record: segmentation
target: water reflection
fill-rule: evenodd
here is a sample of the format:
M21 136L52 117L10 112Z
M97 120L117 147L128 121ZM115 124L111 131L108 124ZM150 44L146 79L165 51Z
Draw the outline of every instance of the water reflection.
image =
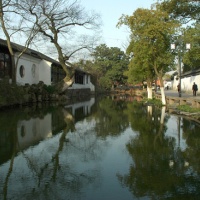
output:
M200 162L196 153L200 153L198 149L193 155L189 153L190 149L194 150L196 145L189 145L187 141L189 138L184 137L186 134L194 139L194 135L191 132L191 128L187 127L187 123L191 124L195 133L195 142L200 145L199 141L200 135L199 137L200 126L188 120L173 116L166 116L164 106L161 111L161 118L158 117L156 109L152 112L152 107L147 108L148 117L141 116L145 114L145 110L139 110L133 113L135 116L132 116L133 119L131 124L133 129L139 132L138 136L132 139L126 146L126 147L134 163L131 165L127 174L117 174L118 178L122 185L128 187L137 198L160 199L199 199L200 189L199 174L199 167L194 169L194 165L198 166ZM140 119L139 125L135 122L136 116ZM174 121L177 122L174 126L171 126ZM196 164L191 165L192 159ZM155 122L158 119L161 123Z
M45 106L11 111L1 112L0 117L0 186L1 190L0 199L88 199L121 199L197 199L200 192L199 172L200 160L198 156L200 149L200 126L192 121L165 113L165 107L159 109L151 106L147 107L135 101L126 101L122 98L114 98L106 97L95 102L94 98L84 102L79 102L62 106Z

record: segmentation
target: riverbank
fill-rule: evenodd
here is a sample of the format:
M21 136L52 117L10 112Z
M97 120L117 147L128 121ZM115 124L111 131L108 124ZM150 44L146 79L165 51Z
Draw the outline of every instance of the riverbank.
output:
M41 80L38 84L31 84L33 85L26 84L23 86L18 85L14 84L9 84L9 82L5 80L1 80L0 83L0 109L4 109L9 108L21 106L30 106L34 104L40 103L44 103L55 102L63 104L63 102L65 103L70 100L75 99L76 97L80 100L91 95L91 93L89 89L69 90L66 92L61 94L57 92L54 86L49 86L45 85Z
M197 96L193 96L192 91L190 92L186 92L182 91L181 96L182 97L179 97L179 93L177 91L173 90L165 90L165 93L166 97L170 97L185 98L192 99L196 99L200 100L200 93L198 92L197 91ZM154 94L161 94L160 91L158 91Z
M188 119L191 120L192 120L200 124L200 94L197 94L197 96L193 96L192 92L182 92L180 97L178 92L173 90L166 90L165 92L167 103L167 112L169 112L171 114L180 115L178 116L183 116ZM161 98L160 90L155 93L156 98Z

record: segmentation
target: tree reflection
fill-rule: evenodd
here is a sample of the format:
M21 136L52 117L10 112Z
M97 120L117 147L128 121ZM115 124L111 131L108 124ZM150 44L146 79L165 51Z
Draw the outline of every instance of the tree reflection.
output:
M95 195L108 184L104 179L106 175L106 167L112 165L112 159L115 155L114 161L120 165L117 176L123 186L128 187L135 197L140 198L142 197L152 199L197 199L200 194L199 158L198 158L200 142L199 129L198 125L186 120L174 117L175 120L180 119L180 124L175 124L176 134L180 131L180 145L183 140L182 136L186 141L185 149L177 145L176 137L171 136L168 131L174 130L169 127L168 122L171 117L165 113L165 106L162 110L152 106L147 107L140 103L136 102L128 102L112 100L108 97L101 99L92 109L91 113L84 114L82 108L78 106L77 118L72 115L72 108L60 106L49 109L47 113L52 117L52 124L50 124L52 131L51 137L44 138L36 143L31 143L31 147L19 149L18 141L15 137L19 136L21 132L17 135L18 120L31 119L30 110L18 118L19 112L16 112L16 116L10 114L10 122L11 128L7 122L7 128L0 125L1 137L2 145L5 139L5 149L1 150L3 156L9 152L9 156L1 158L0 176L1 175L0 185L3 191L0 195L6 199L57 199L85 199L83 195L87 192L88 188L98 189ZM132 164L127 172L127 163L123 162L117 158L120 151L117 151L117 147L122 147L123 155L127 158L129 163L132 159ZM30 138L38 135L24 130L21 133L26 133L24 137L30 134ZM39 115L41 121L47 117L40 110ZM34 112L34 119L37 118L36 109ZM130 158L124 150L125 146L130 156ZM115 184L115 180L110 182ZM107 162L105 166L103 162ZM113 170L112 166L109 170ZM2 118L2 120L9 121Z
M184 139L186 139L187 148L184 153L184 155L190 164L191 165L193 166L194 170L200 173L200 156L199 158L200 152L200 124L198 124L183 118L182 121L182 129L183 133L182 134Z
M81 160L84 154L94 157L96 153L95 148L101 148L97 143L96 136L92 138L87 131L83 134L79 135L80 131L75 129L75 120L71 113L63 107L56 107L56 109L52 108L51 112L53 120L52 127L54 138L52 138L55 142L47 152L48 147L46 144L40 153L34 146L32 147L21 150L17 155L19 148L17 136L17 127L18 121L24 119L24 112L23 117L19 118L18 117L10 119L10 124L13 120L13 126L0 127L0 130L5 129L4 132L16 136L11 139L13 151L9 152L9 165L6 169L6 174L3 182L0 181L0 184L3 185L3 194L4 199L11 199L15 194L15 198L21 199L22 193L24 199L79 199L81 194L81 189L87 185L93 183L99 175L99 173L96 169L92 169L89 171L76 172L71 163L67 162L68 152L76 150L76 155L80 156L78 159ZM12 186L17 184L17 183L23 186L23 194L20 189L17 194L11 193ZM23 162L23 169L19 170L15 160ZM80 143L77 142L77 137L81 137ZM44 143L48 143L49 140L45 140ZM41 112L40 113L40 118L43 118ZM30 184L33 187L29 188ZM69 132L71 136L68 136ZM27 120L27 115L25 115ZM78 160L75 162L78 163Z
M190 198L196 199L200 193L200 183L198 180L200 176L195 172L193 167L186 165L185 153L180 148L176 148L175 141L172 137L166 137L165 133L167 129L166 124L167 118L163 119L159 109L154 108L151 115L145 108L141 109L141 104L140 106L137 104L129 104L127 111L131 124L132 128L138 132L138 135L127 144L127 149L133 160L133 164L129 167L129 173L125 175L117 174L119 181L131 191L133 195L139 198L147 196L151 199L186 199ZM188 156L196 158L197 154L189 155ZM161 122L157 122L160 118ZM195 154L197 152L195 148Z
M97 123L96 128L96 132L99 137L106 137L109 135L115 136L118 135L126 129L129 125L129 123L126 115L124 112L125 109L127 105L127 103L123 101L114 101L110 98L108 97L103 99L98 103L98 107L96 115Z

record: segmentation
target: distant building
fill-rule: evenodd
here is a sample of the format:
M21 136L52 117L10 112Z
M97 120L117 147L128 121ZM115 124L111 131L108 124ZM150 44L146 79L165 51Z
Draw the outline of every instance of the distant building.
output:
M181 89L184 91L192 91L192 86L194 82L198 85L198 88L200 88L200 69L194 69L192 70L191 70L182 74L181 77Z
M62 68L58 61L55 60L37 51L28 48L24 54L20 57L19 62L17 68L16 76L16 80L17 84L21 85L25 85L26 83L30 84L36 84L42 81L47 85L55 84L61 80L65 77L65 73ZM12 82L12 66L11 57L8 49L6 40L0 39L0 80L6 77ZM90 75L82 70L76 68L75 73L75 81L69 89L88 89L94 92L95 88L90 80ZM17 57L24 47L15 43L11 43L15 56L15 61L16 63Z
M174 77L177 76L178 73L175 69L174 71L170 71L165 73L164 86L165 89L176 89L177 88L177 84L175 87L174 82Z
M199 89L200 87L200 69L196 69L194 70L194 69L187 72L181 74L181 90L184 91L188 92L192 92L192 86L194 82L198 85ZM173 77L173 89L176 90L177 90L177 84L178 86L180 79L179 81L179 77L178 73L175 73Z

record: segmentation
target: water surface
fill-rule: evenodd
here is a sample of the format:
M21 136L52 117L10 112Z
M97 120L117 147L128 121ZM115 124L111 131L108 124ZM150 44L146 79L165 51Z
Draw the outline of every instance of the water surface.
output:
M165 113L165 108L159 109L144 106L136 101L128 102L121 99L106 97L97 101L93 98L87 101L60 106L45 106L1 111L0 116L0 199L21 200L25 199L70 200L101 200L158 199L198 199L200 194L200 125L183 118Z

